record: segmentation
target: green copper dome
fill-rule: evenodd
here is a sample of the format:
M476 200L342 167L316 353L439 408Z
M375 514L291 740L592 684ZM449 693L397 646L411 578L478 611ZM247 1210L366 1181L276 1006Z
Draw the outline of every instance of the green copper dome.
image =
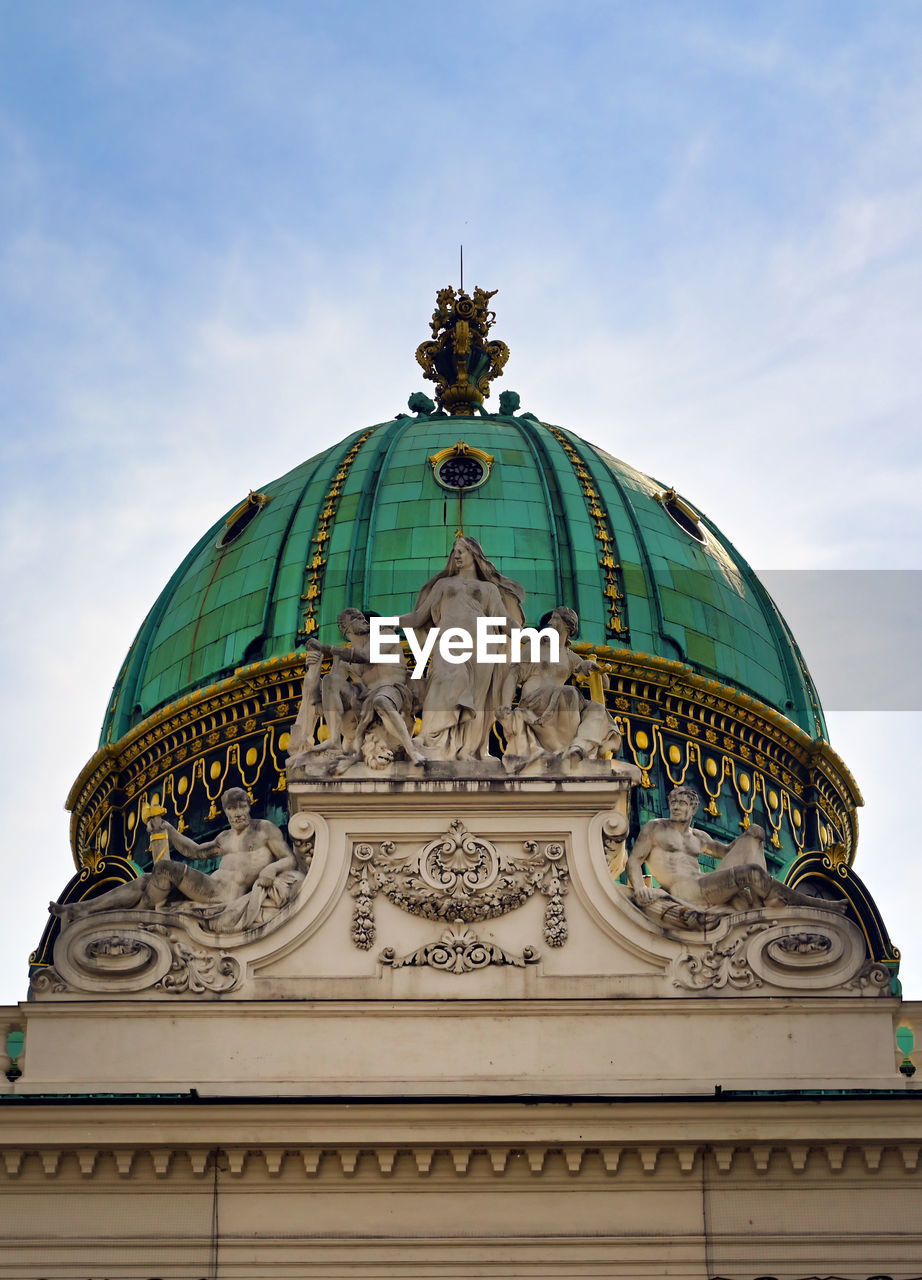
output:
M580 641L671 661L769 705L814 738L826 738L817 696L792 636L753 571L714 525L674 492L570 432L522 415L447 416L412 398L423 410L358 432L254 493L205 534L178 568L141 627L117 681L101 738L112 744L152 713L191 692L231 676L239 667L292 653L314 632L323 640L337 640L336 616L349 605L388 615L409 611L421 583L443 567L457 530L477 539L500 571L524 584L529 624L561 602L580 614ZM463 491L438 482L439 456L473 459L473 469L443 472L442 480L480 481Z
M146 867L150 861L144 814L161 805L200 839L221 829L220 796L227 786L243 786L264 816L283 824L288 810L286 761L301 697L307 639L338 642L337 616L348 606L390 617L411 612L421 585L444 568L458 531L477 541L500 572L524 586L526 621L535 627L556 605L570 606L581 619L575 647L596 660L594 670L577 677L620 723L623 759L640 770L631 803L631 831L665 811L669 789L692 784L701 796L700 824L726 842L754 823L765 829L768 864L784 875L799 855L819 850L843 866L855 856L860 792L828 741L816 694L794 640L756 576L719 530L685 498L565 429L518 411L519 396L504 391L496 413L483 412L491 384L508 362L508 347L490 337L492 293L443 289L437 294L430 339L419 345L417 359L436 396L411 395L407 413L357 432L240 500L191 550L153 606L126 658L106 714L101 743L76 780L67 801L75 862L86 871L118 857ZM498 759L505 745L494 725L491 751ZM329 728L315 724L318 745Z

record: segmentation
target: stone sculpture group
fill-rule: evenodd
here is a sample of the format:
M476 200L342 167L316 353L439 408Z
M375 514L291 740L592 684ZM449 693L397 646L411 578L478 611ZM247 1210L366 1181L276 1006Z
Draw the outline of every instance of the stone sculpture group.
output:
M411 681L402 650L381 659L370 639L369 616L353 607L338 616L344 644L307 643L301 703L289 737L288 780L324 788L345 778L361 787L370 778L443 784L448 779L486 779L505 787L520 787L535 777L616 782L622 793L637 781L638 771L616 760L622 744L618 725L602 702L588 697L575 681L600 673L596 663L579 657L570 646L580 621L572 609L560 605L542 620L543 637L525 660L511 653L490 662L453 658L432 645L424 679ZM226 990L240 969L230 957L218 964L188 947L188 929L194 924L198 941L209 934L253 936L292 909L310 866L315 826L305 813L295 811L287 827L292 847L275 823L251 816L248 793L233 787L221 799L229 828L200 846L165 820L162 808L147 818L154 860L151 871L94 898L50 906L65 931L81 923L88 935L76 946L87 964L151 946L147 935L165 935L172 950L164 960L186 976L163 979L164 989L189 989L190 955L196 960L198 989ZM353 943L369 950L375 935L373 901L378 892L408 913L451 923L443 938L401 957L390 947L378 959L391 968L423 964L461 973L489 964L531 965L539 958L534 946L516 954L482 942L467 926L521 908L536 891L546 898L545 942L559 948L568 938L563 903L569 881L566 848L560 841L527 839L508 849L470 832L456 819L447 832L419 848L383 841L356 844L352 853ZM766 914L820 907L837 913L846 906L800 895L769 875L762 829L755 825L726 845L691 825L701 800L692 788L680 785L669 796L669 815L644 823L625 862L628 808L610 812L601 829L600 863L613 878L626 866L628 885L617 892L654 930L727 931L728 918L760 913L745 935L769 928ZM498 632L500 646L523 621L524 588L498 571L473 538L457 537L444 569L423 584L413 609L397 620L404 629L459 628L472 635L483 618ZM757 980L737 955L742 940L676 964L677 983L688 986ZM111 937L89 927L101 915L113 922ZM186 863L217 858L210 874ZM704 854L720 861L716 871L701 868ZM136 936L116 922L134 920Z
M566 771L581 761L608 761L620 751L621 734L603 703L589 699L571 680L598 669L596 663L580 659L569 646L579 620L573 609L559 605L541 624L560 639L555 654L546 637L526 662L502 653L491 662L449 660L438 646L433 648L425 678L411 683L402 652L385 661L374 661L370 650L368 618L358 609L346 609L337 619L347 646L308 641L302 700L290 741L288 768L323 775L340 775L358 764L381 771L403 760L423 769L433 762L467 765L497 762L492 750L494 725L500 724L506 744L501 760L507 774ZM413 610L399 618L399 626L421 633L436 628L475 635L480 620L488 619L501 635L524 625L522 586L498 571L474 538L457 537L444 569L423 584ZM318 743L313 738L322 717L328 735ZM411 734L417 712L421 721L418 735ZM328 673L322 675L322 658L332 660ZM610 773L610 763L598 767Z

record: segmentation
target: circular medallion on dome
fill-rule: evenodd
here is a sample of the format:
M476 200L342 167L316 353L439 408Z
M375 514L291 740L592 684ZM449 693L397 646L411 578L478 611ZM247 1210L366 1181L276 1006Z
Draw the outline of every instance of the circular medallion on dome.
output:
M454 490L463 490L477 488L487 480L494 458L489 454L460 440L457 444L432 456L430 460L436 481L443 487Z

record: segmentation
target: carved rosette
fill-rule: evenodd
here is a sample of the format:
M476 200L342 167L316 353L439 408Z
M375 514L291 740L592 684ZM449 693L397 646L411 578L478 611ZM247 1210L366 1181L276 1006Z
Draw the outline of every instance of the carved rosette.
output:
M550 947L564 946L568 935L564 900L570 884L564 843L552 840L505 841L503 847L468 830L460 819L453 820L445 833L418 848L389 839L375 843L365 841L353 844L350 891L355 903L352 921L352 941L360 950L370 950L375 940L374 900L379 893L406 913L452 924L454 931L398 962L394 948L385 948L380 961L395 968L408 964L425 964L450 972L466 972L492 964L525 964L537 961L537 949L530 947L519 957L509 957L502 949L480 941L466 926L515 912L537 893L545 896L544 939ZM450 947L454 959L449 959L444 947Z

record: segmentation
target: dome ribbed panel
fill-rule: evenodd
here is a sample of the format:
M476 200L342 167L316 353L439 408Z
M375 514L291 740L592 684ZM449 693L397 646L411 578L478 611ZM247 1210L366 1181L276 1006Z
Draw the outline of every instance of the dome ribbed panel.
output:
M625 548L623 566L631 616L638 619L632 634L631 648L646 651L635 601L643 595L649 604L650 652L684 661L699 673L734 686L777 708L811 734L825 736L825 726L812 683L791 635L754 572L733 545L704 515L699 518L708 538L703 546L678 526L655 496L666 487L596 448L583 446L596 459L594 471L609 499L609 506L630 516L639 534L637 541L641 554L636 562L630 562Z
M103 730L103 741L115 741L146 716L190 692L230 675L241 664L288 654L304 642L308 591L315 591L317 635L326 642L339 640L336 617L348 605L396 616L411 610L421 584L444 567L457 529L477 539L502 572L524 584L527 621L534 626L555 604L568 604L581 615L580 639L686 662L696 671L748 693L776 708L814 736L825 734L821 712L796 644L760 583L730 542L702 515L709 542L703 547L678 526L656 498L663 486L566 430L521 417L486 416L470 418L399 418L351 435L262 489L272 499L234 541L219 549L223 519L205 534L173 575L139 631L119 677ZM462 498L437 483L428 458L461 440L496 459L488 480ZM628 631L620 635L611 628L611 571L601 563L608 549L617 568L620 616Z
M330 567L336 568L335 586L343 585L337 610L326 595L321 616L321 639L335 639L335 614L345 603L370 608L383 615L398 615L411 609L421 584L444 567L458 528L481 542L487 554L503 571L526 586L529 620L537 620L569 586L571 556L563 513L557 509L556 477L519 422L500 419L440 419L421 421L410 419L396 423L381 439L372 464L362 473L355 466L348 479L331 544ZM488 482L462 497L438 485L428 458L461 440L492 455L496 459ZM347 494L354 516L344 515Z

